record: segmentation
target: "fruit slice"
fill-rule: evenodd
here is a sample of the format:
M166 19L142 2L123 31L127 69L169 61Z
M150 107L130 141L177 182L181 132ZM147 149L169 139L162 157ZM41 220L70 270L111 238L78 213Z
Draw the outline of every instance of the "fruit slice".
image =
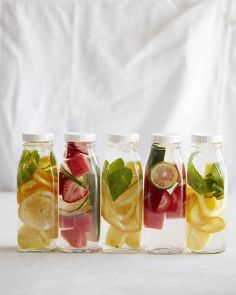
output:
M88 153L84 150L80 149L76 144L77 143L72 142L68 142L67 147L66 156L67 160L68 158L72 158L80 154L83 154L88 155Z
M210 238L210 234L203 232L199 230L193 226L188 223L187 224L187 247L189 250L196 251L200 251L206 247Z
M82 199L84 199L88 197L88 189L86 189L79 185L73 181L69 179L67 179L64 183L63 189L62 192L62 197L65 202L69 203L73 203L78 201Z
M142 178L142 166L140 161L134 162L135 161L126 163L126 167L131 169L132 171L132 178L130 186L131 186L140 179Z
M41 190L36 192L30 196L24 199L23 200L19 208L19 216L22 222L31 227L35 229L43 230L47 230L53 226L54 213L53 209L54 199L54 194L49 191L45 190Z
M87 244L87 240L86 233L79 230L69 229L67 230L62 230L60 231L61 235L69 244L71 246L75 248L81 248L86 246Z
M123 246L126 235L125 233L119 230L112 226L110 226L107 232L105 242L106 245L112 247L117 248L121 248Z
M162 197L163 191L159 190L151 184L148 175L146 175L144 183L144 202L145 208L154 212L156 212L157 209L161 201Z
M78 155L78 156L71 158L67 160L65 160L65 162L70 170L72 175L78 177L87 173L91 171L91 166L89 161L85 155L81 154Z
M165 217L165 213L155 213L145 208L144 211L144 223L145 227L150 228L158 229L162 229L163 227Z
M166 214L166 217L169 218L184 218L185 216L185 210L186 192L185 185L181 186L179 186L172 192L171 197L171 205L170 205Z
M51 175L47 172L41 169L37 169L33 174L33 178L36 182L45 186L51 189L53 188L53 180Z
M204 215L210 217L217 216L223 213L226 209L226 202L224 198L219 200L218 200L214 197L209 198L199 195L198 194L197 199L201 210Z
M20 186L19 190L22 195L27 196L31 194L36 191L39 187L39 184L33 179L30 180L26 182L22 185Z
M41 236L39 231L32 228L26 225L23 225L18 231L17 236L18 244L20 249L23 250L46 250L47 248L47 244L45 244Z
M141 234L140 230L139 232L128 234L126 234L125 239L125 241L123 241L127 244L126 245L133 249L139 249L140 247L141 238Z
M168 189L174 185L177 182L178 178L178 172L175 166L167 162L161 162L152 166L150 174L150 178L153 185L160 189L164 189L162 190Z
M79 209L85 204L88 199L88 194L85 198L81 199L78 201L71 203L66 202L61 198L59 198L59 206L60 210L67 211L67 212L71 212L75 211Z
M188 217L188 221L193 225L198 226L196 227L205 225L209 222L209 218L204 216L201 211L197 202L195 200L195 202L189 213Z
M72 217L67 217L60 215L59 216L59 225L60 229L73 229L74 225L74 218Z
M200 227L198 227L199 230L206 233L214 233L222 231L225 227L225 223L224 219L223 219L219 217L212 217L214 218L210 218L210 220L204 225Z
M41 157L39 160L39 165L41 169L46 169L50 167L50 157L48 156L43 156L45 157Z
M165 190L162 194L161 200L156 210L156 213L162 213L167 211L171 205L171 201L172 202L170 194L166 191Z
M89 213L81 215L80 216L74 217L74 227L77 231L78 230L85 232L89 232L91 228L92 222L92 215Z

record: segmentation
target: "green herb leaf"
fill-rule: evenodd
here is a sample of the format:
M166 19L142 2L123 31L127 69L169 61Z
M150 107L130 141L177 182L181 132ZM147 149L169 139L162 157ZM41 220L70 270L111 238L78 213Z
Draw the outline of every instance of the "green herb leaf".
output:
M206 176L207 179L211 179L212 181L216 183L221 187L225 186L224 185L224 179L220 169L219 163L213 163L212 165L211 172L207 175Z
M190 161L189 165L188 166L187 176L188 178L188 183L194 190L200 194L205 194L208 192L208 188L205 180L201 175L195 168L194 164Z
M102 177L106 182L107 180L107 176L109 167L109 163L106 159L104 162L103 168Z
M125 167L125 163L122 159L118 159L116 160L110 164L107 176L107 180L109 188L113 201L114 201L123 193L124 193L129 186L131 182L132 178L132 169Z

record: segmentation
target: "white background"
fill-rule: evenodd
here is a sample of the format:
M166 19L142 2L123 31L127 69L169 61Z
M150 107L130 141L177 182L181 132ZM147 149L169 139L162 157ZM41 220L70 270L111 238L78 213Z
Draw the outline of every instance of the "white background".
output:
M63 149L63 133L67 131L93 131L97 133L97 151L99 158L103 160L107 134L111 131L135 131L141 134L140 151L144 164L148 154L150 133L159 131L180 132L183 137L183 154L186 161L189 154L189 136L191 132L219 132L224 134L224 153L229 172L229 194L231 212L230 233L234 235L236 218L233 213L236 171L235 151L236 145L236 1L230 0L70 0L0 0L0 168L0 190L14 190L17 164L21 150L21 132L53 131L56 136L55 146L57 158L60 162ZM14 228L12 219L12 230L9 234L9 241L13 241ZM0 242L8 248L8 242L1 235ZM19 257L12 255L12 267ZM218 285L218 291L222 293L225 285ZM12 205L15 201L13 193L10 198ZM234 280L230 277L231 291ZM222 257L216 268L222 264ZM7 256L3 256L7 265ZM219 294L215 291L208 294ZM235 244L229 246L234 248Z

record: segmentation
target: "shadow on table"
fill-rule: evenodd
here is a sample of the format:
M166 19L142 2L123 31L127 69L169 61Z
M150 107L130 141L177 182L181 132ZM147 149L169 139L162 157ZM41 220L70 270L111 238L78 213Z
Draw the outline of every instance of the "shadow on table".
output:
M0 253L14 253L18 252L18 251L17 247L11 246L0 246Z

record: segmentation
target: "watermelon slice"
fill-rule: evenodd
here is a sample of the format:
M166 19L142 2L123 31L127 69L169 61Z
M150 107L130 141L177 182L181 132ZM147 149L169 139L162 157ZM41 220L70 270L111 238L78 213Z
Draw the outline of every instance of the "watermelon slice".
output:
M145 227L150 228L158 229L162 229L163 227L165 217L165 213L155 213L145 208L144 211L144 223Z
M91 228L92 218L91 214L89 213L85 214L84 214L77 217L74 217L74 228L79 231L88 232L89 232Z
M184 186L179 186L175 189L171 195L171 205L170 205L166 214L166 217L169 218L183 218L185 217L185 213L186 195L186 185L182 185Z
M73 229L74 225L74 218L72 217L66 217L59 215L59 225L60 229Z
M62 197L65 202L70 203L76 202L82 199L83 199L87 198L88 194L88 189L84 188L70 179L68 179L64 182L62 190Z
M156 212L156 210L158 207L161 201L163 191L156 189L150 182L148 174L146 174L144 184L144 204L145 208L154 212Z
M81 248L86 246L87 244L87 240L86 233L82 231L71 229L67 229L69 230L61 230L61 235L70 245L71 246L75 248Z
M67 144L67 148L66 155L65 155L67 159L75 157L80 154L84 154L87 155L89 154L85 151L80 149L79 148L76 143L72 142L68 142Z
M78 156L65 160L65 162L70 170L72 175L76 177L79 177L91 171L91 166L89 161L85 155L81 154L78 155Z

